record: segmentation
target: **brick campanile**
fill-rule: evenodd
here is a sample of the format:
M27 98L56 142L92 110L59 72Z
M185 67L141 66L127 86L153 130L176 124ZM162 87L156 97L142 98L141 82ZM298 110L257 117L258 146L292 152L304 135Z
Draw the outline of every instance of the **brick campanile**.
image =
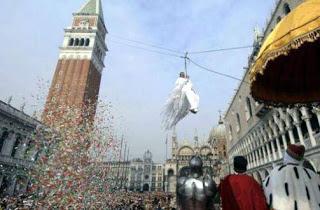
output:
M85 116L93 121L95 114L100 85L102 71L104 67L103 61L105 57L107 49L105 42L105 38L107 31L104 21L101 0L89 0L81 8L78 12L73 14L72 26L66 29L63 42L60 48L59 58L51 85L42 117L43 122L49 125L61 119L61 115L66 113L66 109L77 109L80 116L72 116L81 119Z

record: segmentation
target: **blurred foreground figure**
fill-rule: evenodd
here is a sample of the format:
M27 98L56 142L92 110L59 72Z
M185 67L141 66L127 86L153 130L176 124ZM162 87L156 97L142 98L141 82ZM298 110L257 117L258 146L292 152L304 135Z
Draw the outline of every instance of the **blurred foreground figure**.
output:
M193 156L189 163L189 167L185 167L180 170L180 175L177 181L177 202L180 210L214 210L214 206L213 201L214 197L217 192L216 184L209 175L203 175L203 164L201 158L197 156Z
M226 176L220 183L219 190L222 202L222 209L225 210L267 210L267 206L265 197L263 193L262 187L250 176L244 174L247 170L247 160L242 156L235 156L234 159L234 171L237 173Z
M184 72L181 72L178 79L176 80L174 89L172 91L166 103L164 113L164 118L163 122L166 130L170 130L182 119L190 112L196 114L198 111L199 101L199 97L193 89L193 85L191 81L188 76L186 76Z
M270 174L265 180L263 184L265 194L269 207L275 210L311 210L320 209L320 180L319 176L313 171L302 166L305 149L303 145L292 145L294 144L288 146L288 148L284 156L284 160L282 165L276 167L272 170Z

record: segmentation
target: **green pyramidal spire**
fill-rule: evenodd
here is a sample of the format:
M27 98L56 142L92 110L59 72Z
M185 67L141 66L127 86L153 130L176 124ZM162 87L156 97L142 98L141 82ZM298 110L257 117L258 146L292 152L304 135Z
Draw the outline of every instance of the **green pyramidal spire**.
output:
M104 17L103 19L103 13L101 0L88 0L81 8L77 13L77 14L81 14L96 15L100 16L103 21Z

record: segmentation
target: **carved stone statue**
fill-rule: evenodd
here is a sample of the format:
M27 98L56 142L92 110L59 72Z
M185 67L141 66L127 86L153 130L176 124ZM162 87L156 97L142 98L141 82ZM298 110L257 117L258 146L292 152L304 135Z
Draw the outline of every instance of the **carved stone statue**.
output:
M214 205L213 201L217 191L216 185L209 173L203 174L203 162L199 156L195 156L191 158L189 163L189 167L183 167L179 172L179 176L177 180L177 203L180 210L214 210Z

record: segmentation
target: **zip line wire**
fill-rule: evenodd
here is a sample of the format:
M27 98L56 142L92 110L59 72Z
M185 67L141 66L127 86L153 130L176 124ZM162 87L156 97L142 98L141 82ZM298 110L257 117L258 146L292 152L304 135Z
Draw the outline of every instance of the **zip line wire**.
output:
M187 58L190 62L199 68L200 68L207 71L221 76L228 77L228 78L242 82L243 81L245 83L250 84L250 83L246 81L233 76L228 74L223 73L210 69L199 64L189 58Z
M201 54L206 53L217 52L226 51L237 50L242 49L251 48L254 46L250 45L245 46L234 47L226 48L214 49L202 51L192 51L188 53L190 54Z
M110 34L110 36L114 37L114 38L131 42L136 43L147 46L164 50L178 54L184 54L185 52L180 51L173 49L168 48L160 46L155 44L143 42L144 41L135 40L123 37L116 35ZM212 49L200 51L189 51L188 54L201 54L214 52L229 51L237 50L242 49L252 48L254 46L252 45L246 45L244 46L240 46L225 48Z
M121 42L111 40L109 41L117 44L119 44L124 45L129 47L138 49L154 53L156 53L160 54L174 57L179 58L181 58L181 55L171 53L167 53L155 50L145 48L138 46L133 45Z
M184 56L179 53L172 54L174 53L168 53L156 50L146 48L134 45L116 41L112 40L108 40L111 42L133 48L143 50L143 51L155 53L168 56L184 59L185 61L185 72L186 70L187 61L189 61L197 67L209 72L222 76L235 80L249 84L251 83L231 75L219 72L208 68L202 65L197 63L188 57L188 54L199 54L212 52L225 51L236 50L240 49L251 48L252 46L233 47L229 48L223 48L210 50L202 51L186 52ZM143 45L149 46L151 47L169 51L174 51L167 48L165 48L150 44L146 44L144 43ZM131 40L133 42L139 43L140 41ZM129 39L122 38L124 39L122 40L129 40Z
M147 46L160 49L179 54L183 54L183 52L177 50L164 47L154 44L150 43L148 43L136 40L126 38L116 35L112 35L111 33L111 36L117 39L123 40L136 43Z

